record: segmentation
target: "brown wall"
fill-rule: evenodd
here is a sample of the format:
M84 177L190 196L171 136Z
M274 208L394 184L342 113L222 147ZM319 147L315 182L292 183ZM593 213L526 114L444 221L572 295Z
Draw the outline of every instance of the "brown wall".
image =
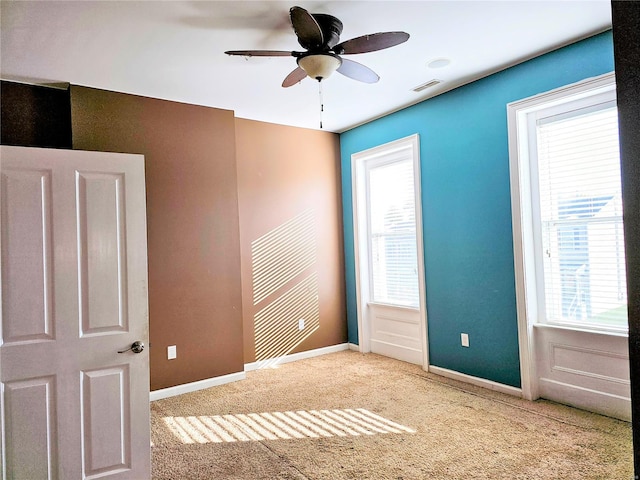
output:
M234 124L233 112L81 87L71 86L71 114L74 149L145 154L148 229L149 301L151 391L167 387L236 372L243 371L240 260ZM177 345L177 360L167 360L167 345Z
M339 138L337 134L240 119L236 119L236 153L237 157L244 329L244 362L248 363L277 356L347 342L344 286L344 269L340 197ZM298 330L298 318L305 318L305 330Z
M30 145L51 134L50 124L62 124L67 134L56 134L78 149L145 154L147 201L151 391L244 370L245 363L346 342L338 135L233 118L233 112L75 86L68 92L2 82L3 132L22 132L27 124L28 139L15 137L18 145ZM166 347L177 345L178 359L166 360ZM305 329L298 330L298 319L305 318ZM20 114L3 116L6 110ZM48 140L40 146L52 146Z

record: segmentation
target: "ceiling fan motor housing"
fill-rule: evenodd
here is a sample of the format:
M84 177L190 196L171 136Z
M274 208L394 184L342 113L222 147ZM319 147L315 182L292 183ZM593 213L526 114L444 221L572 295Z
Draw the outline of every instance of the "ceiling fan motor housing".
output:
M315 13L311 15L317 22L323 34L324 42L320 49L324 50L326 49L330 49L338 43L343 29L343 25L341 21L334 16L326 14ZM302 45L304 48L313 49L313 46Z

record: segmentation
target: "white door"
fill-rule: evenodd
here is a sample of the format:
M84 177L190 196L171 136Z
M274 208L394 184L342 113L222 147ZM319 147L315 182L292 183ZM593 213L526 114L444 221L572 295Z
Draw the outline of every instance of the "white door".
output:
M64 479L97 478L140 479L150 478L149 374L148 351L119 353L138 341L148 344L147 270L144 165L143 156L2 146L0 151L2 324L0 354L2 417L2 478L19 479Z
M369 351L427 367L426 321L421 228L418 141L419 136L415 135L353 155L357 283L358 297L358 319L360 348L364 353Z

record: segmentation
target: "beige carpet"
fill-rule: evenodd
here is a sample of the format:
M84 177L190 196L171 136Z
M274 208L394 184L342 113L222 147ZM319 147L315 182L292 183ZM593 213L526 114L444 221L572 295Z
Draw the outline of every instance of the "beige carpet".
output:
M545 401L529 402L427 373L419 367L376 355L345 351L248 373L246 380L151 403L153 479L242 479L287 480L394 479L585 479L620 480L632 478L631 424Z

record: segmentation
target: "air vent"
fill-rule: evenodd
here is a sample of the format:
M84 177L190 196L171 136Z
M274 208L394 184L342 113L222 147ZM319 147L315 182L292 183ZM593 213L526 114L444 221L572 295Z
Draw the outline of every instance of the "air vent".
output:
M414 92L420 92L428 88L430 88L439 84L443 82L440 80L434 79L429 81L414 88L413 89Z

